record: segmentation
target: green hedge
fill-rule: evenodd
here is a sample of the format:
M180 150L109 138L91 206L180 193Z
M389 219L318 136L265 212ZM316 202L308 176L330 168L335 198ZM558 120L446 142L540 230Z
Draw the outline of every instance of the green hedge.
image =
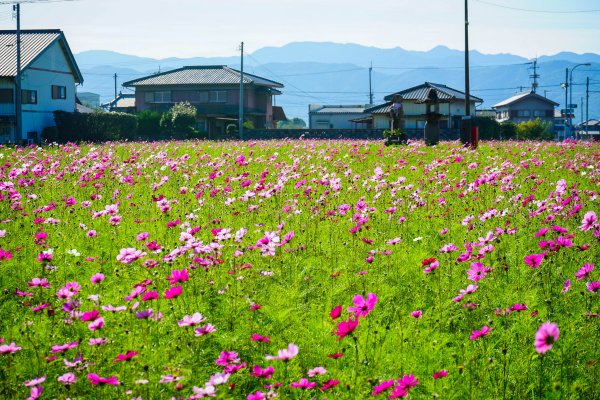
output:
M74 113L62 111L54 111L54 117L56 126L56 130L49 130L45 132L44 140L50 142L99 142L121 140L134 139L137 132L137 118L133 115L125 113L107 113L103 112L87 113Z

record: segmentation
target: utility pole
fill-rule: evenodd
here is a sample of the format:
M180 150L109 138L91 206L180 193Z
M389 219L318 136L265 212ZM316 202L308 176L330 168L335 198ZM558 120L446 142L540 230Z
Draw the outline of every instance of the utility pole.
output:
M587 77L586 80L586 137L589 138L589 77Z
M533 74L529 77L533 79L532 86L532 92L535 93L538 87L538 79L540 76L537 72L538 67L537 66L537 58L530 64L534 65L531 67L533 70Z
M566 139L568 135L568 115L569 111L568 106L568 98L569 82L568 77L569 73L569 69L567 66L566 70L565 87L565 121L564 138L562 139Z
M16 13L16 44L17 68L15 82L15 117L16 121L14 138L15 142L22 139L22 103L21 99L22 95L21 90L21 55L20 22L20 3L13 5L13 9Z
M239 132L240 140L243 140L244 130L244 125L243 127L244 119L244 63L243 65L244 57L244 42L241 42L240 48L241 56L240 80L240 87L239 110Z
M463 134L461 138L461 143L466 144L469 140L471 132L471 123L470 100L470 90L469 67L469 53L468 30L468 0L465 0L464 4L465 10L465 125L466 125L463 129Z
M117 75L115 72L114 77L114 93L115 105L116 107L117 91Z
M373 99L372 82L372 71L373 67L372 66L372 61L369 70L369 104L372 105L373 103Z

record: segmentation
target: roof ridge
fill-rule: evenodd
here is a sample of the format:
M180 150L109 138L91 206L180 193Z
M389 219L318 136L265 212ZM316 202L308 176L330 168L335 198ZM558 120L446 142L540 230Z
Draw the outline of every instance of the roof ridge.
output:
M50 33L63 33L61 29L21 29L20 32L21 34ZM3 34L16 34L16 30L0 30L0 35Z

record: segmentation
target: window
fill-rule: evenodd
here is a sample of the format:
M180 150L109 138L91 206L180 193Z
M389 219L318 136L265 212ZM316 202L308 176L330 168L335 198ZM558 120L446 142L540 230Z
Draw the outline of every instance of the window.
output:
M22 90L21 101L22 104L37 104L37 91L33 90Z
M154 101L154 92L145 92L144 95L144 99L146 103L153 103Z
M14 103L13 94L13 90L11 89L0 89L0 104L2 103L6 104L10 103Z
M530 110L517 110L517 117L530 117Z
M534 114L533 112L534 117L545 117L546 115L546 111L544 110L534 110Z
M66 99L66 88L67 87L63 86L52 85L52 99Z
M418 120L417 119L416 124L417 129L423 129L425 126L425 122L427 121L422 120Z
M209 101L209 92L207 91L200 91L199 94L199 103L208 103Z
M171 101L171 92L169 91L156 91L158 92L154 92L154 102L157 103L170 103Z
M226 102L226 91L222 90L215 90L209 92L209 102Z

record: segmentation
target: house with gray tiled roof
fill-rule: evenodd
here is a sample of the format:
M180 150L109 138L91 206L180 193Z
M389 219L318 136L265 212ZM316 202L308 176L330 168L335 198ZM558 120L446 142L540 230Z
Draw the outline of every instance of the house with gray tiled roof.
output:
M351 121L362 117L365 109L369 108L369 105L327 105L309 104L309 129L352 129L356 127L356 124Z
M211 135L224 134L228 124L237 124L239 113L239 100L241 72L224 65L214 65L212 66L188 66L144 77L126 82L122 85L135 89L135 106L137 111L150 110L165 112L175 103L188 102L197 108L197 127ZM284 87L281 83L251 74L244 73L244 111L245 121L251 121L257 129L275 128L275 117L284 113L274 112L273 97L282 93L278 90Z
M545 121L552 123L554 122L554 117L555 107L559 104L551 100L532 91L529 91L516 94L496 104L492 107L496 112L496 119L499 123L508 121L516 123L524 122L538 118Z
M442 84L426 82L425 83L390 94L384 97L385 103L365 109L363 117L354 121L363 124L365 128L380 129L389 129L391 124L391 112L394 105L401 105L403 116L403 126L405 130L423 130L427 117L427 102L432 96L438 99L439 103L438 111L441 115L439 122L441 130L459 130L460 122L465 114L465 93ZM470 96L472 114L475 115L475 105L484 101L476 96Z
M16 99L15 92L17 68L16 30L0 31L0 143L31 141L37 143L44 128L55 125L53 112L58 110L72 112L76 110L76 84L83 84L83 78L62 31L58 30L21 30L20 40L21 44L21 102L22 128L20 133L16 132Z

